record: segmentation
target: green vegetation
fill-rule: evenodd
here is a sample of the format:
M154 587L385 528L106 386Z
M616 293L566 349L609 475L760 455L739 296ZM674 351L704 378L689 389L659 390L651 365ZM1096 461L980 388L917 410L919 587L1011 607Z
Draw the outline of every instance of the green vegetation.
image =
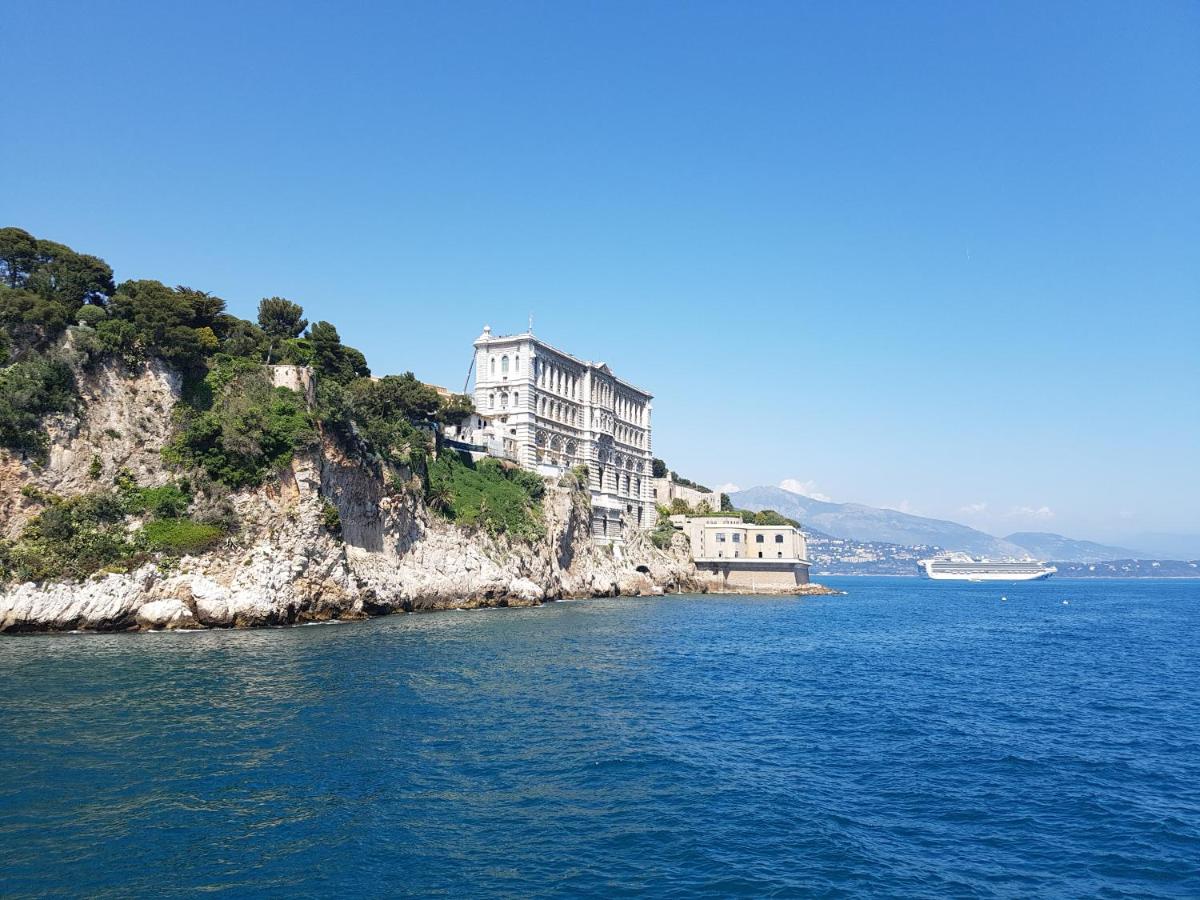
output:
M0 572L25 580L37 581L62 578L79 579L101 569L126 563L138 550L124 527L125 513L118 498L109 491L66 499L52 498L49 506L27 524L20 538L13 543L0 545Z
M800 529L800 523L796 520L784 516L773 510L764 510L756 512L744 510L739 510L735 513L740 515L745 523L750 524L772 526L784 526L789 525Z
M41 423L44 416L52 413L65 412L73 407L76 397L74 378L68 366L61 361L40 355L33 355L0 371L0 446L19 454L40 460L44 459L48 440Z
M661 550L666 550L670 545L675 534L678 533L669 520L669 513L664 507L658 507L659 516L655 527L650 533L649 537L654 546Z
M72 499L40 498L48 505L17 541L3 546L0 568L27 578L77 577L151 553L203 552L233 525L226 492L257 485L317 440L319 428L359 450L365 447L391 466L404 466L408 472L387 471L384 476L410 490L423 488L433 508L460 523L529 540L543 533L541 503L546 485L538 476L490 460L478 464L446 452L430 467L438 425L459 424L475 411L470 396L443 395L408 372L373 381L363 353L343 344L334 324L321 320L309 325L301 306L279 296L262 299L254 323L227 313L224 299L201 290L144 279L114 283L111 268L102 260L15 228L0 228L0 447L37 461L44 458L48 441L43 424L47 415L72 411L78 401L76 375L110 359L132 367L159 359L183 375L183 402L176 407L176 431L163 457L186 471L189 481L142 489L124 472L117 476L114 489ZM310 365L317 376L314 408L298 393L273 386L268 364ZM104 475L104 458L97 452L87 473L97 483ZM126 527L129 516L150 520L131 535ZM336 508L326 511L326 527L339 531ZM586 486L586 469L570 476ZM106 436L117 441L122 434L108 429Z
M150 550L177 556L188 554L200 554L210 549L225 537L223 530L215 525L200 523L184 518L158 520L147 523L140 532L140 536L145 546Z
M187 403L180 407L181 428L165 455L171 461L200 468L213 480L233 488L259 485L267 474L288 464L298 449L312 445L316 438L313 421L301 396L285 388L274 387L264 369L251 361L226 358L219 361L201 382L192 386L187 395Z
M340 513L336 506L326 500L322 505L323 524L326 529L336 535L341 534L341 526Z
M357 425L360 434L387 461L420 469L433 446L430 433L418 427L418 423L430 423L441 407L441 401L435 389L418 381L410 371L398 376L388 376L376 381L361 378L349 385L346 392L346 403L349 415Z
M522 540L534 541L545 534L541 503L545 490L545 481L537 474L488 458L474 464L469 455L444 450L429 467L427 497L430 507L452 521L465 525L481 527L493 535L505 533Z
M113 488L66 499L33 490L25 491L27 497L47 507L30 521L15 542L0 542L0 577L15 577L20 580L82 579L98 571L128 571L157 554L168 556L203 553L225 537L227 529L216 523L196 521L187 517L193 494L186 482L141 489L126 471L120 472ZM149 518L140 529L130 531L130 516Z

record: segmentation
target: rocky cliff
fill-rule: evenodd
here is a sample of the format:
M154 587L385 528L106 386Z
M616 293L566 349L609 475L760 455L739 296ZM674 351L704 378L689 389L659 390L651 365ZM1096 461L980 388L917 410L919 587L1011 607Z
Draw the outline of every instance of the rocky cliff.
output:
M93 630L250 626L365 617L403 610L535 604L563 597L633 594L696 588L695 573L684 546L660 552L641 533L632 532L623 546L598 546L589 535L588 494L572 484L549 486L544 503L546 537L534 543L518 543L454 525L429 512L416 485L397 490L396 476L328 435L260 488L234 493L229 499L238 520L237 532L217 548L200 556L148 562L133 572L97 575L81 583L24 583L0 587L0 631ZM159 452L171 435L171 409L180 397L179 376L152 364L132 373L111 366L80 375L81 410L48 423L53 448L44 467L0 453L0 513L4 535L13 538L42 507L39 490L67 496L91 490L97 482L96 459L105 478L125 467L143 484L161 484L173 477ZM338 510L340 534L327 527L329 504Z

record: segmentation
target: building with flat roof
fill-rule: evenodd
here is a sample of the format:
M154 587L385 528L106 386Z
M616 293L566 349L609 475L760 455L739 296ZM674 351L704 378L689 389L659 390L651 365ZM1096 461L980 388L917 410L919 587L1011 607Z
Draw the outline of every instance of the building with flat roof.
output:
M808 583L810 563L807 558L807 544L802 531L790 525L757 525L744 523L740 516L695 516L673 515L670 519L674 527L687 535L691 548L691 554L698 571L717 580L722 588L753 590L760 588L778 590Z
M486 447L488 453L551 477L578 465L587 465L593 512L592 531L598 539L620 540L625 528L647 529L657 524L652 479L651 394L616 376L605 363L581 360L535 337L531 331L509 336L495 336L487 325L475 342L473 397L478 418L460 437L469 443Z

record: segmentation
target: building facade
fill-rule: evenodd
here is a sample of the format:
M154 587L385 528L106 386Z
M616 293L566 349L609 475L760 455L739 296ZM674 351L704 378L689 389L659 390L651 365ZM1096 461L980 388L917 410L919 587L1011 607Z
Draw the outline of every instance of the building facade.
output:
M672 524L687 535L697 570L717 580L720 587L753 591L758 588L783 589L808 583L810 563L807 558L807 544L802 531L790 525L776 526L745 524L739 516L718 516L696 517L677 515L671 517Z
M487 325L474 343L476 430L463 436L471 443L486 446L488 453L551 477L578 465L587 466L593 509L592 533L599 539L620 540L625 528L651 528L655 525L651 432L652 395L615 376L606 364L581 360L536 338L531 332L497 337Z

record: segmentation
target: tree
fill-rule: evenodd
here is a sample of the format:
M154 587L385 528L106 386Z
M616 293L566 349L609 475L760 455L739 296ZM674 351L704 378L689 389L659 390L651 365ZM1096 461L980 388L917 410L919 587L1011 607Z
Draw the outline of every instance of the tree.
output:
M266 362L270 364L277 355L277 351L285 341L296 339L304 330L308 323L303 317L303 307L283 298L273 297L262 299L259 305L257 318L259 325L269 339Z
M438 420L444 424L458 425L475 412L474 404L470 396L461 394L455 394L442 400L437 413Z
M652 462L652 473L654 478L665 478L668 471L664 461L662 459L654 458Z
M37 258L37 242L34 237L20 228L7 227L0 229L0 273L8 287L15 289L23 285L26 278L35 266Z
M224 300L207 292L184 286L177 286L174 291L191 305L193 313L193 326L198 327L213 327L224 313L226 305Z
M311 347L314 367L318 374L342 384L347 384L357 378L368 377L370 373L365 357L360 351L343 345L336 329L331 323L320 321L310 327L308 334L308 341Z
M38 354L25 361L20 362L0 371L0 445L16 452L39 457L44 454L47 440L40 421L46 414L70 410L75 401L76 395L74 379L68 365Z
M258 309L258 324L268 336L274 339L286 339L297 338L309 324L303 317L303 307L280 297L272 297L261 300Z
M426 421L431 419L439 408L440 398L435 389L419 381L411 371L398 376L387 376L375 382L364 379L355 382L352 386L354 396L353 403L356 418L385 419L399 416L412 421Z
M153 356L160 357L176 365L187 366L196 363L214 348L214 341L202 334L194 325L196 318L191 297L154 280L130 280L122 283L112 298L109 307L110 318L97 324L97 333L105 347L132 364Z
M114 291L112 270L104 260L94 256L77 253L68 246L47 240L38 240L37 245L37 260L25 281L25 287L52 301L62 304L70 315L86 302L103 306Z
M720 511L725 512L732 512L735 510L731 500L727 494L723 493L720 496Z

